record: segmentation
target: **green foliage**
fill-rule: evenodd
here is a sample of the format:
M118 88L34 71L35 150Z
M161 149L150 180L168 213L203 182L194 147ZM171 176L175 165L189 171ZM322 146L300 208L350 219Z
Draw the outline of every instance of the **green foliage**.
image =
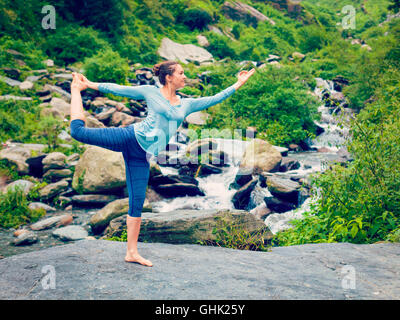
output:
M229 57L231 58L235 58L236 56L235 50L231 47L229 38L226 37L212 32L205 32L205 36L206 36L209 42L209 47L208 45L207 50L215 57L217 57L221 59Z
M37 123L39 116L39 109L36 103L29 101L2 100L0 103L0 140L3 141L10 139L20 142L31 142L35 141L34 134L37 127Z
M34 41L24 41L20 39L16 39L7 35L0 38L0 65L3 67L15 67L21 70L42 69L43 67L42 61L48 59L41 49L37 45ZM12 49L17 51L24 55L18 58L26 63L26 66L19 66L17 62L10 53L7 52L8 49Z
M50 152L54 151L56 147L57 149L58 143L58 136L61 132L63 128L63 123L61 119L55 118L51 115L45 117L42 117L40 120L38 124L37 134L44 138L48 146Z
M102 38L99 32L89 27L83 27L71 24L62 28L58 28L50 35L46 39L44 46L47 54L54 60L56 64L65 65L73 63L77 61L81 61L85 58L93 56L99 51L110 47L108 43L104 40Z
M329 43L331 35L322 28L314 25L309 25L311 26L306 26L301 29L299 33L301 39L300 44L300 49L304 52L309 52L321 49Z
M182 19L181 17L181 22L187 26L188 26L191 31L195 29L203 30L212 20L212 18L210 14L206 11L202 9L196 8L190 8L185 10Z
M0 226L4 228L16 228L24 224L31 223L36 221L45 214L45 210L32 210L28 208L28 201L21 187L17 186L9 189L6 193L0 193Z
M125 229L123 230L122 231L122 232L120 236L115 236L108 238L106 238L106 240L115 241L123 242L127 242L127 230Z
M389 5L388 9L393 11L394 13L398 13L400 10L400 0L391 0L391 4Z
M85 74L89 80L96 82L112 82L120 84L125 84L127 75L129 71L129 67L128 63L125 58L121 58L121 56L116 52L110 49L100 51L98 54L97 54L90 58L85 58L83 67L85 71Z

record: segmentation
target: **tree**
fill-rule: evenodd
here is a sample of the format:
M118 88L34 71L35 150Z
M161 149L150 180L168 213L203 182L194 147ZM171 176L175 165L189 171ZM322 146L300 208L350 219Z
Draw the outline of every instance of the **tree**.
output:
M388 10L391 10L395 12L396 13L398 13L400 9L400 0L392 0L392 4L391 4L388 6Z

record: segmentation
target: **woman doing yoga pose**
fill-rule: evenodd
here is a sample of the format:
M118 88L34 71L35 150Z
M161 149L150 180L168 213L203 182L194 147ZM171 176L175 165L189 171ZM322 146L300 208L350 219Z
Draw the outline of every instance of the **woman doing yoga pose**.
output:
M212 106L226 99L242 86L256 70L242 71L238 74L238 81L234 84L214 96L197 98L179 98L176 94L176 90L184 87L186 78L182 66L174 61L165 61L154 66L153 70L163 87L159 88L153 85L125 86L109 83L93 83L81 74L73 73L73 80L71 86L71 119L70 128L72 137L80 142L105 148L117 152L122 152L126 170L126 180L129 197L129 209L126 222L127 226L127 248L125 261L138 263L147 266L152 266L152 262L142 257L138 252L137 244L141 222L141 214L145 198L150 166L149 159L152 155L157 156L160 151L164 150L170 139L174 135L186 116L193 112L199 111ZM82 104L81 91L87 88L139 100L146 100L148 111L148 115L144 120L125 127L97 128L88 128L84 126L86 121Z

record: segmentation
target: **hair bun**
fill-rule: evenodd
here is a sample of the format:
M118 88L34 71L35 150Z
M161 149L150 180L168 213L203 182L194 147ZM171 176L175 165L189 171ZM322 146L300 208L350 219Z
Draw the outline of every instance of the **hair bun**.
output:
M158 77L159 76L161 64L160 63L155 65L154 64L153 71L154 75Z

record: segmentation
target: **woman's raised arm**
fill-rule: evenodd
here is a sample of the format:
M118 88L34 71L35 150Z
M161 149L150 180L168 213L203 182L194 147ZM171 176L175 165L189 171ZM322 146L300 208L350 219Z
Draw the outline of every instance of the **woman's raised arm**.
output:
M128 86L120 85L112 83L98 83L89 81L84 75L78 74L81 81L87 85L87 87L105 93L111 93L115 95L128 97L139 100L145 100L145 95L148 91L148 87L151 85L132 86Z

